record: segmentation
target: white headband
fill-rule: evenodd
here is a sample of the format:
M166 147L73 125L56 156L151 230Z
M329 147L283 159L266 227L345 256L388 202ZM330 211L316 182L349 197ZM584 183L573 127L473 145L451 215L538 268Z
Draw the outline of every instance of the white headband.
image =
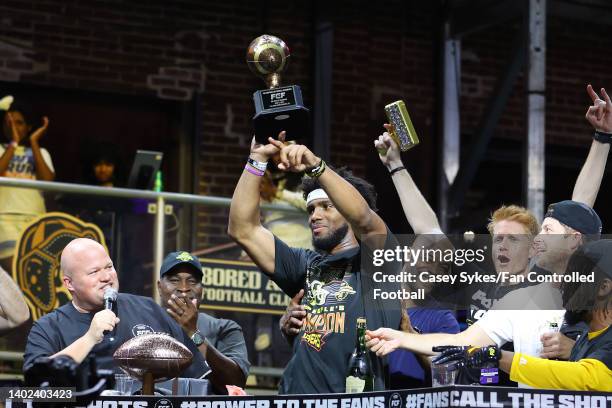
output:
M306 205L308 205L313 201L319 199L329 199L328 195L327 194L324 190L319 188L312 191L308 194L306 201Z

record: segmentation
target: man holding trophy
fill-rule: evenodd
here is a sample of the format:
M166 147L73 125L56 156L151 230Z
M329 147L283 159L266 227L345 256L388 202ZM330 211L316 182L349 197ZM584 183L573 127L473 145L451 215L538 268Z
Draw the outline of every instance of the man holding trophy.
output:
M371 295L373 285L371 277L362 268L360 255L378 246L390 246L394 239L383 221L375 212L375 192L372 185L341 168L336 172L304 145L283 143L287 134L283 129L274 140L270 134L255 134L245 168L237 184L230 209L228 234L241 245L255 263L291 298L304 289L303 303L307 313L303 327L293 343L293 356L285 370L279 390L281 394L345 393L348 364L357 334L356 327L357 319L365 316L373 327L383 320L395 328L400 326L399 302L394 306L376 304ZM277 168L289 172L304 172L310 177L303 179L303 187L315 251L299 248L291 248L262 226L260 219L259 199L261 180L270 159L279 152L281 161ZM376 359L373 364L374 390L383 390L386 368L382 360ZM255 62L261 66L283 66L284 62L277 59L278 54L270 51L271 60ZM277 110L272 115L290 115L296 105L288 104L288 112ZM265 44L263 48L275 48Z

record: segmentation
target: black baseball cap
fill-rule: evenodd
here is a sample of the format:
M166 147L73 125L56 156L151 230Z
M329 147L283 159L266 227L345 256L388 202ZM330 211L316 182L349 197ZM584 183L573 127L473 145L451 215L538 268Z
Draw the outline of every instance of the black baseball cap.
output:
M186 264L191 265L199 278L200 282L203 276L202 267L197 257L185 251L176 251L168 254L163 261L160 271L160 278L172 270L175 266Z
M571 200L566 200L556 203L550 204L544 218L549 217L554 218L563 224L583 234L592 235L599 237L602 230L602 222L595 210L583 203Z

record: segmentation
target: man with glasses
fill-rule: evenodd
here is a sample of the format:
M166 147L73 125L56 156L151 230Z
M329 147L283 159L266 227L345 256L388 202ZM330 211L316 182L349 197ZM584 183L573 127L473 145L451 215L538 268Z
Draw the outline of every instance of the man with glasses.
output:
M227 394L226 385L244 387L250 366L247 356L247 350L241 327L233 321L224 319L218 319L199 311L203 290L202 280L203 276L202 267L196 256L184 251L177 251L167 255L162 264L160 272L160 278L157 283L160 295L161 305L166 311L183 329L196 345L209 364L212 371L208 378L212 384L216 393Z

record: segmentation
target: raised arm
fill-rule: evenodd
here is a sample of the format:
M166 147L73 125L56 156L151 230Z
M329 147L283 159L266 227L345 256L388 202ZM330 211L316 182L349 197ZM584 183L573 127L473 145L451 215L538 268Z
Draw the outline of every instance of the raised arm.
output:
M11 160L15 152L16 146L20 143L20 138L18 130L10 112L6 111L4 117L4 130L10 134L11 142L7 146L0 158L0 175L4 175L7 170Z
M423 234L441 232L439 221L435 213L416 185L408 171L404 167L400 154L400 149L391 137L388 132L384 132L374 143L375 147L379 154L379 158L383 164L391 174L392 179L400 200L405 216L413 230L415 234ZM389 130L390 125L386 124L384 126ZM399 171L395 170L401 168Z
M29 309L19 288L10 276L0 267L0 332L20 325L27 321L30 315Z
M262 226L260 219L260 189L263 171L248 165L243 171L235 190L231 201L228 228L228 233L247 253L265 274L273 274L275 265L275 247L273 234ZM261 145L255 142L253 137L249 158L258 163L265 163L278 152L279 148L272 144ZM279 136L281 147L284 140L284 131Z
M39 144L40 139L47 131L49 123L49 119L45 116L43 119L43 125L32 133L30 137L30 142L32 150L35 166L36 175L37 179L45 181L53 181L55 177L55 173L50 169L45 160Z
M605 169L608 155L610 150L610 145L593 139L589 153L576 181L572 196L572 200L581 202L593 208L599 190ZM610 134L610 138L612 138L612 102L609 97L604 88L601 88L601 94L605 100L601 99L589 84L587 87L587 91L593 102L593 105L589 107L585 116L587 120L593 127L596 131Z
M330 168L326 167L318 178L319 183L325 191L334 205L351 226L353 231L358 238L366 235L383 235L387 233L387 228L383 221L368 205L366 201L354 187ZM278 167L284 171L298 172L309 171L325 164L322 160L309 150L306 146L297 144L285 146L277 141L272 141L280 150L281 162Z

